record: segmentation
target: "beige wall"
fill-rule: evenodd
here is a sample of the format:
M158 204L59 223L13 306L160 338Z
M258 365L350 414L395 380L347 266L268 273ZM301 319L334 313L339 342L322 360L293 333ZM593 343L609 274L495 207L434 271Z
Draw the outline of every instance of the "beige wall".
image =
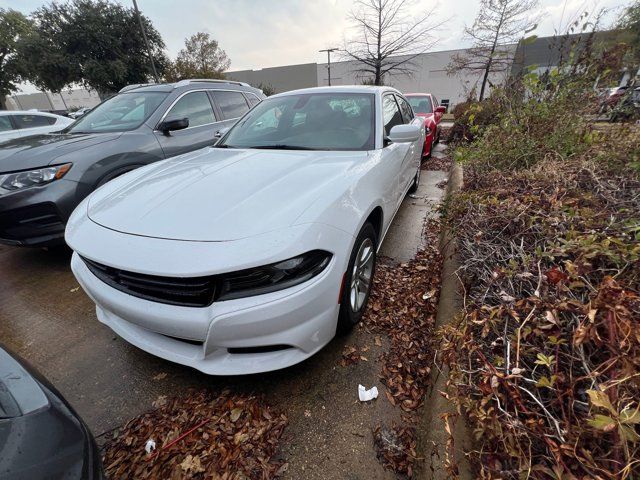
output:
M265 68L258 70L247 70L231 72L226 72L226 78L244 82L257 87L259 84L270 85L275 89L277 93L297 89L317 86L317 65L314 63Z
M100 103L100 99L96 92L83 89L75 89L73 90L64 91L60 94L56 94L49 92L38 92L30 94L19 94L6 97L7 110L28 110L32 109L43 110L64 110L73 108L88 107L92 107Z

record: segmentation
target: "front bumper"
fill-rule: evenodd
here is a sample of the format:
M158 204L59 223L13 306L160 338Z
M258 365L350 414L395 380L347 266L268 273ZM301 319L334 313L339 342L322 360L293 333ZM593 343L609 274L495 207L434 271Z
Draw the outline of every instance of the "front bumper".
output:
M82 199L78 197L78 182L61 179L47 185L23 189L0 196L0 243L21 246L47 246L63 244L65 224L76 205Z
M321 274L305 283L277 292L232 300L214 302L211 306L200 308L169 305L138 298L109 286L96 277L88 268L77 252L73 255L71 264L73 272L83 288L96 304L96 317L128 342L156 356L197 369L207 374L230 375L257 373L280 369L300 362L316 353L334 337L337 325L339 291L348 258L344 252L351 250L352 236L331 228L328 234L320 235L311 231L309 238L321 239L325 242L322 248L333 253L332 261ZM179 242L131 236L102 229L108 237L119 237L121 242L127 243L129 252L141 252L134 245L145 243L147 252L155 250L154 243L164 244L164 256L175 248L182 249L182 259L190 258L189 249L209 249L208 254L197 255L202 269L202 258L234 258L233 250L239 249L246 256L248 240L233 242ZM274 243L264 240L274 248L274 253L282 259L292 257L292 253L280 253ZM160 258L149 259L147 265L167 267ZM127 267L133 271L147 270L140 263L137 268ZM308 246L305 250L322 247L313 244L301 243ZM182 268L189 269L189 262L185 261ZM109 264L109 259L94 259ZM227 271L232 270L227 266L222 268Z

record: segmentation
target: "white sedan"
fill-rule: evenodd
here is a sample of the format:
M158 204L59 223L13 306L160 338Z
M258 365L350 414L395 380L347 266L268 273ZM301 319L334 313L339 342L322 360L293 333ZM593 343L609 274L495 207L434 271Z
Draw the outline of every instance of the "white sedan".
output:
M0 111L0 143L26 136L55 132L62 130L74 122L75 120L62 116L44 112L32 111Z
M402 200L419 182L424 127L402 95L392 87L318 87L271 96L252 109L212 147L139 168L106 184L83 201L72 214L66 229L66 241L74 251L71 264L77 280L97 305L97 318L130 343L159 357L217 375L257 373L283 368L313 356L339 332L349 331L361 318L367 305L378 249Z

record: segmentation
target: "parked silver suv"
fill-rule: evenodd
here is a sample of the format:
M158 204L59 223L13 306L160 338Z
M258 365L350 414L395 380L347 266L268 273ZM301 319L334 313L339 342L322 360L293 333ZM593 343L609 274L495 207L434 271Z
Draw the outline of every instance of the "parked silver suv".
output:
M115 177L141 166L170 157L213 145L224 130L265 97L262 91L240 82L221 80L204 80L192 79L170 84L152 84L128 86L96 107L71 125L60 132L27 137L0 144L0 243L15 245L42 246L62 243L66 221L73 210L89 193Z

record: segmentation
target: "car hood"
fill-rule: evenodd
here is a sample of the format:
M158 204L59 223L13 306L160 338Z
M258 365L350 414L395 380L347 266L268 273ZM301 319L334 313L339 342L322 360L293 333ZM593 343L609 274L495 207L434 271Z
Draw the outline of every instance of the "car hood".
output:
M367 156L367 152L287 151L243 149L233 150L209 148L144 167L144 174L135 171L106 185L91 196L87 208L91 220L107 228L125 233L158 238L195 241L226 241L244 238L291 226L311 204L323 195L331 196L328 189L343 188L345 176L357 172L357 167Z
M64 160L64 155L89 147L118 138L122 133L80 134L57 133L36 135L14 139L0 144L0 173L41 167Z

